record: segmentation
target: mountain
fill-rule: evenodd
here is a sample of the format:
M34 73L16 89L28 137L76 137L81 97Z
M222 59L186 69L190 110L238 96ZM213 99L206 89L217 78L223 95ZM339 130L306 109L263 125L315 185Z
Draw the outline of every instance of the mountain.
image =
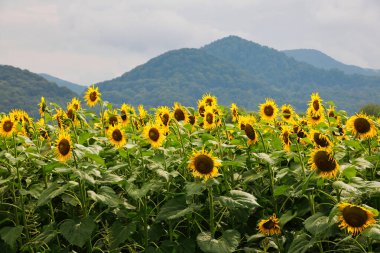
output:
M47 102L54 102L63 106L73 97L78 95L65 87L59 87L54 83L48 81L37 74L11 66L5 65L0 65L0 112L8 112L13 109L21 109L25 110L33 117L38 117L38 104L40 101L41 96L44 96Z
M356 74L372 76L380 76L380 70L371 69L358 67L358 66L344 64L321 52L317 50L311 49L295 49L293 50L283 50L282 52L298 61L307 63L312 65L316 67L328 70L333 69L337 69L342 71L347 74Z
M65 87L78 94L79 95L83 93L87 87L63 80L59 78L47 74L41 73L38 74L50 82L56 83L59 87Z

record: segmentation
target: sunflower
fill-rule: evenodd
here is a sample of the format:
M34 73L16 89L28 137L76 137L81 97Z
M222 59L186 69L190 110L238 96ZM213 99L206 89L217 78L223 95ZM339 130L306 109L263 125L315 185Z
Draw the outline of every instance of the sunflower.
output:
M206 106L216 106L217 104L217 98L208 93L207 93L203 95L202 100Z
M36 122L36 126L38 127L39 135L40 133L40 138L47 140L51 139L49 137L49 133L47 129L46 130L45 122L43 118L42 118L40 119Z
M314 112L310 107L307 110L307 121L311 126L315 126L322 122L324 122L325 116L324 118L324 113L318 113Z
M204 101L202 100L198 100L198 112L201 117L204 117L204 114L206 105Z
M94 85L91 85L87 90L84 98L88 105L88 106L93 107L99 102L101 94L98 90L98 87L95 88Z
M260 105L260 112L261 118L265 121L273 121L276 117L277 116L278 108L273 99L266 99L266 101L265 103Z
M230 108L232 116L232 122L237 122L239 117L238 108L236 104L234 103L232 103Z
M208 152L203 149L200 151L194 151L192 155L189 159L189 163L188 167L192 172L193 176L195 177L204 178L202 179L207 180L210 178L216 177L218 174L218 169L221 165L221 163L217 158L212 155L212 152Z
M120 116L121 115L118 115L116 110L106 110L104 113L104 120L107 126L107 127L112 126L114 126L119 124L123 121L122 120Z
M213 129L217 126L216 123L216 116L214 112L211 107L206 107L204 114L203 128L209 130L209 129Z
M194 128L196 126L197 120L197 116L195 115L189 115L188 120L189 118L189 124L193 126Z
M335 108L332 106L330 106L328 110L327 114L329 118L333 118L337 119L338 116L336 115Z
M123 125L125 126L129 124L131 117L135 116L136 115L134 107L130 105L123 103L120 110L121 120Z
M39 107L39 112L41 117L43 117L46 110L46 104L45 99L42 95L41 97L41 100L39 104L38 103Z
M311 131L309 139L310 138L315 144L315 146L320 147L330 147L332 144L328 137L327 136L323 134L313 130L314 131Z
M147 139L153 148L157 148L161 147L165 139L165 137L163 129L157 124L148 123L144 128L143 135L145 139Z
M81 103L75 96L74 99L73 97L71 101L68 106L68 107L70 106L76 111L81 109Z
M347 129L353 133L356 137L360 139L364 139L371 138L377 135L377 132L376 127L373 121L366 115L361 113L356 115L349 118L346 124Z
M323 114L322 100L319 95L318 93L312 93L310 102L309 103L309 109L312 116L316 115L320 115Z
M67 108L66 117L72 121L74 125L77 125L79 123L78 118L76 113L76 109L74 107L70 102Z
M255 143L258 141L258 136L252 125L250 123L246 123L244 129L245 132L247 137L248 137L248 145L254 144Z
M245 129L245 125L248 124L252 125L253 126L256 122L256 118L252 115L246 115L242 116L239 116L238 122L238 126L241 131L243 131Z
M58 137L58 138L56 141L56 148L55 153L59 160L63 162L68 160L71 156L72 150L72 144L70 134L64 131L65 130L60 130Z
M185 123L189 122L188 121L188 115L187 111L180 103L176 102L174 104L173 114L173 118L177 121L179 122L182 121Z
M217 126L221 126L222 124L222 120L223 112L220 110L218 106L212 106L209 108L211 108L215 116L215 121Z
M284 126L282 129L281 136L281 140L283 144L284 150L288 151L289 153L290 149L291 142L290 140L291 130L288 126Z
M120 125L112 125L108 128L107 133L108 137L110 141L115 147L119 148L123 147L126 143L126 136L125 134L119 126Z
M348 232L354 235L360 234L363 230L372 224L376 223L376 220L374 218L375 214L370 210L366 208L352 204L343 202L343 203L338 204L339 212L340 210L339 221L341 222L338 226L342 229L347 229Z
M61 108L57 109L56 114L52 117L57 120L58 127L61 129L64 128L64 120L65 120L67 116L65 112L64 112Z
M339 171L339 165L332 155L332 153L331 149L327 148L317 148L312 151L312 152L310 156L309 163L311 166L311 170L316 170L319 175L323 177L335 177Z
M12 135L16 130L16 123L13 117L6 116L1 119L0 128L0 135L3 137L7 138L12 136Z
M291 105L282 105L281 110L281 114L282 120L289 123L293 123L294 121L294 110Z
M165 106L162 106L157 108L155 116L157 122L163 123L162 124L165 128L169 127L169 123L171 118L171 115L169 107Z
M281 234L281 229L279 224L279 220L276 216L276 214L273 214L272 216L267 219L263 219L259 222L257 227L261 234L263 234L266 236L276 235Z

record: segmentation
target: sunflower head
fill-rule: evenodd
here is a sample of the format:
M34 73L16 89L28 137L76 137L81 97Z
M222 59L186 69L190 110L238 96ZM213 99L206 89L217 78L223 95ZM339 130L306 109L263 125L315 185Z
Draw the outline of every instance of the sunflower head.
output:
M87 89L87 90L85 94L85 100L88 105L88 106L93 107L98 103L101 97L101 93L99 91L97 86L95 89L94 84Z
M273 214L272 216L267 219L263 219L259 222L257 227L261 234L266 235L264 236L269 236L281 234L281 229L279 224L279 220L276 216L276 214Z
M316 147L330 147L332 144L328 137L325 135L319 132L313 130L312 132L311 130L310 136L309 138L313 141Z
M211 152L208 152L203 149L200 151L194 151L192 155L189 160L189 164L188 166L190 170L191 170L194 177L197 177L205 179L203 180L207 180L210 178L216 177L218 174L218 169L221 165L221 163L217 158L213 156Z
M256 118L252 115L242 115L244 116L239 116L238 122L238 126L241 131L243 131L245 129L245 125L248 124L250 124L252 127L256 122Z
M43 117L46 110L46 104L45 99L42 95L41 98L39 105L38 103L39 107L39 112L41 117Z
M337 173L338 173L340 168L338 163L332 155L332 153L331 149L327 148L315 148L310 155L309 164L310 165L312 170L316 170L317 174L318 174L323 177L336 177Z
M356 115L349 118L346 124L347 129L353 133L357 138L361 139L365 139L374 137L378 134L377 133L376 127L373 121L366 115L361 113Z
M205 111L204 114L203 128L206 129L213 129L217 126L216 121L217 123L217 116L214 112L211 107L207 106Z
M325 119L324 114L323 112L318 112L320 113L315 112L309 107L307 111L307 121L309 125L314 126L318 125L319 123L324 122Z
M319 95L318 93L312 93L310 102L309 103L309 109L312 115L317 114L321 114L323 113L322 100Z
M125 126L129 124L131 118L135 116L136 115L134 107L130 105L123 103L120 109L120 117L123 125Z
M217 98L208 93L207 93L203 95L202 100L206 106L217 106Z
M165 139L164 130L159 126L161 125L157 124L148 123L144 128L143 135L146 140L150 143L153 148L157 148L161 147Z
M58 133L58 138L56 141L56 146L55 153L59 160L63 162L68 160L71 156L72 152L72 144L70 134L64 131L65 130L60 130L59 135Z
M178 122L184 122L186 124L188 121L188 113L187 111L180 103L176 102L174 104L173 114L173 118Z
M161 122L164 127L168 127L170 122L171 117L171 113L169 107L165 106L162 106L157 108L155 116L157 122Z
M230 108L232 117L232 122L237 122L239 117L238 108L236 104L234 103L232 103Z
M340 222L339 227L342 229L347 229L348 232L355 236L355 235L359 234L366 228L372 224L376 223L376 220L374 218L374 213L370 210L366 208L356 205L348 203L342 202L344 203L337 204L340 212L339 219Z
M66 113L65 113L61 108L57 109L56 114L52 117L57 120L58 127L61 129L65 128L64 127L64 123L66 122L64 122L67 117Z
M107 127L111 126L115 126L116 125L121 124L122 120L120 116L117 112L116 110L106 110L104 113L104 120Z
M278 108L273 99L266 99L266 101L265 103L260 105L260 114L262 119L267 122L274 121L277 115L278 109Z
M12 135L16 130L16 122L13 117L6 116L1 119L0 128L0 135L6 138L11 137Z
M112 125L108 128L107 132L108 138L113 145L118 148L119 148L123 147L126 143L126 136L122 129L121 129L119 125Z
M292 132L290 128L287 126L283 126L281 134L281 140L283 144L284 150L288 151L288 152L290 151L290 147L291 143L290 136Z
M81 109L81 104L80 100L75 97L74 96L68 106L69 107L71 107L76 111Z
M294 121L294 110L291 105L283 105L281 108L281 114L282 120L289 123L293 123Z
M250 145L256 143L258 139L258 136L252 125L248 122L247 124L246 122L244 129L245 133L248 138L248 145Z
M203 100L198 100L198 112L201 117L204 117L204 113L205 111L206 105Z

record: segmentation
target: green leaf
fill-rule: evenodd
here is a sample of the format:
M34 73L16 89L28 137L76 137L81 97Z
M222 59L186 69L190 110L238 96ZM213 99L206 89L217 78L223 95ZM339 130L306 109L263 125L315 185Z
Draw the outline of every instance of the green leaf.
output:
M229 196L222 196L218 198L218 199L222 205L231 208L245 208L250 209L261 206L257 203L256 198L256 197L249 193L243 191L237 190L231 190Z
M308 234L304 233L302 233L297 235L296 235L290 246L288 250L288 252L297 253L303 253L307 251L309 247L313 246L312 245L310 240L311 238Z
M276 162L267 154L265 153L254 153L253 155L255 156L264 162L265 162L272 165L273 164Z
M37 206L41 206L46 204L49 200L53 199L53 198L58 196L64 192L69 188L70 184L66 184L62 186L56 183L52 183L48 188L43 191L38 199L37 204Z
M286 195L284 196L286 196L289 191L288 191L290 187L289 185L282 185L280 186L275 186L274 191L274 196Z
M324 214L319 212L311 216L304 221L305 228L312 234L315 235L319 235L323 234L326 235L326 231L328 230L329 226L329 218L328 216L324 216Z
M200 208L200 206L193 203L189 205L187 205L185 196L181 196L172 199L166 202L161 208L157 216L157 221L168 220L176 219L184 216Z
M92 219L92 218L89 217L84 220L79 222L78 222L74 220L70 219L63 222L60 227L59 230L63 236L70 244L75 245L79 247L83 247L84 244L91 239L91 235L96 226L96 225Z
M109 206L112 207L116 207L122 204L125 208L130 209L135 209L135 207L131 205L124 200L120 199L116 194L113 189L107 186L101 186L97 193L91 190L87 191L89 198L93 199L95 202L99 202Z
M352 179L351 178L356 176L356 168L353 166L345 167L344 170L342 167L344 166L341 166L342 171L343 170L342 175L348 179Z
M19 226L21 225L14 227L4 227L1 229L0 230L0 236L2 240L6 243L13 249L15 248L17 239L21 236L23 230L23 226Z
M206 187L205 186L202 182L188 182L185 186L185 191L187 195L187 196L196 195L201 195L203 191Z
M296 211L293 215L291 210L288 211L282 215L279 219L279 222L282 229L285 225L287 223L297 216L297 212Z
M234 252L238 246L239 244L240 238L240 234L238 231L234 230L226 230L220 238L216 239L212 238L212 237L210 232L203 232L197 235L197 243L203 252L210 253L227 253Z
M105 166L105 162L104 162L103 158L98 155L90 153L85 153L85 156L89 158L94 161L100 165Z
M121 244L136 231L136 224L134 223L130 223L125 226L119 221L115 221L112 226L110 232L110 239L111 253L113 249L115 249Z
M380 241L380 225L378 224L374 224L370 226L363 231L362 235L369 237L376 240Z

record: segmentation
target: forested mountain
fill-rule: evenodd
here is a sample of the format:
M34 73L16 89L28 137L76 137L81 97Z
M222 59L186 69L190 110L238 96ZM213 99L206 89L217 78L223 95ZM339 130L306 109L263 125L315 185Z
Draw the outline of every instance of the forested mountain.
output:
M342 71L347 74L356 74L372 76L380 76L380 70L373 69L363 68L357 66L344 64L321 52L317 50L311 49L296 49L292 50L283 50L282 52L298 61L308 63L316 67L328 70L333 69L337 69Z
M59 87L65 87L78 94L79 95L83 93L83 91L88 87L80 85L64 80L61 79L47 74L41 73L38 74L50 82L56 83Z
M63 105L73 97L78 95L65 87L59 87L54 83L49 82L40 76L31 72L10 66L6 65L0 65L0 112L8 112L12 109L25 109L31 116L36 117L38 116L38 104L42 95L49 102L54 102L58 104Z

